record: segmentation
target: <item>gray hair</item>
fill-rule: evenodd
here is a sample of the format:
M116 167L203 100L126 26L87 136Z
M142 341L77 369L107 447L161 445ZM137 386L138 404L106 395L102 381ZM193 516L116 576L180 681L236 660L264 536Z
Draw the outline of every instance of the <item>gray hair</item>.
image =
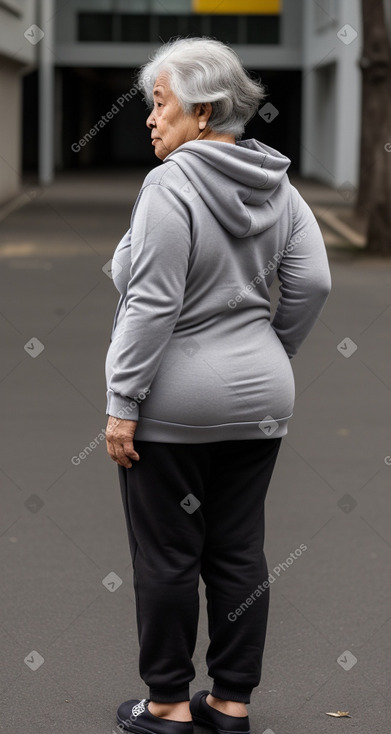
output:
M239 57L230 47L220 41L206 37L190 37L171 40L159 47L149 61L140 68L137 77L137 83L142 92L149 108L153 108L153 89L157 76L164 71L169 75L171 89L178 99L186 115L192 113L196 104L210 102L213 108L208 123L209 128L215 132L228 133L240 138L244 131L245 124L253 117L265 96L265 89L259 80L253 80L243 67Z

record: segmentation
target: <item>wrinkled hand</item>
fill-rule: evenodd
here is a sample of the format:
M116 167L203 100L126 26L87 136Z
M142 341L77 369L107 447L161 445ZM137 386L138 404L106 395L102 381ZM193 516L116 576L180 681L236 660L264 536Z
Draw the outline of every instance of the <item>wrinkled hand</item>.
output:
M106 431L106 440L107 450L111 458L119 464L127 468L133 467L130 459L138 461L140 457L134 448L133 442L135 433L138 423L137 421L121 419L109 415Z

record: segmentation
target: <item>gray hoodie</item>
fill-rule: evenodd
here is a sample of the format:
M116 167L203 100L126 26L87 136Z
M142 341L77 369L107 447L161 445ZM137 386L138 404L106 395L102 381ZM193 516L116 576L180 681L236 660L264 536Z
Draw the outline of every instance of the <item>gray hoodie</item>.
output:
M191 141L180 146L146 176L133 209L129 229L114 252L112 266L113 281L120 294L106 359L107 415L138 421L135 439L162 442L195 443L285 436L294 405L294 379L290 360L313 327L328 297L331 283L324 241L313 213L286 175L291 161L276 150L251 138L233 144L214 141ZM269 288L277 274L281 284L278 308L271 322Z

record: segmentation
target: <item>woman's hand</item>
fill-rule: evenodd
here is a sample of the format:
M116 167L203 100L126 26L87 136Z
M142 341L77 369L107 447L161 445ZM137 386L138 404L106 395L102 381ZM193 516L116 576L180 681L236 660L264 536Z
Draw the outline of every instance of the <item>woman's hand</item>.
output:
M109 415L106 431L106 440L107 450L112 459L121 465L127 468L133 467L130 458L137 461L140 458L133 445L133 441L138 422L137 421L121 419Z

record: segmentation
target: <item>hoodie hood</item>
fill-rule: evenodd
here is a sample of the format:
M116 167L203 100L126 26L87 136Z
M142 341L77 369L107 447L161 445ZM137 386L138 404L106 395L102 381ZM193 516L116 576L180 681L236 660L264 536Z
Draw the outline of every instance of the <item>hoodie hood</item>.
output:
M176 163L191 182L205 203L220 223L233 235L240 238L258 234L273 225L278 220L286 206L286 192L289 181L286 172L292 161L278 151L252 138L236 142L236 144L203 140L187 142L179 147L164 159L164 163L171 160Z

